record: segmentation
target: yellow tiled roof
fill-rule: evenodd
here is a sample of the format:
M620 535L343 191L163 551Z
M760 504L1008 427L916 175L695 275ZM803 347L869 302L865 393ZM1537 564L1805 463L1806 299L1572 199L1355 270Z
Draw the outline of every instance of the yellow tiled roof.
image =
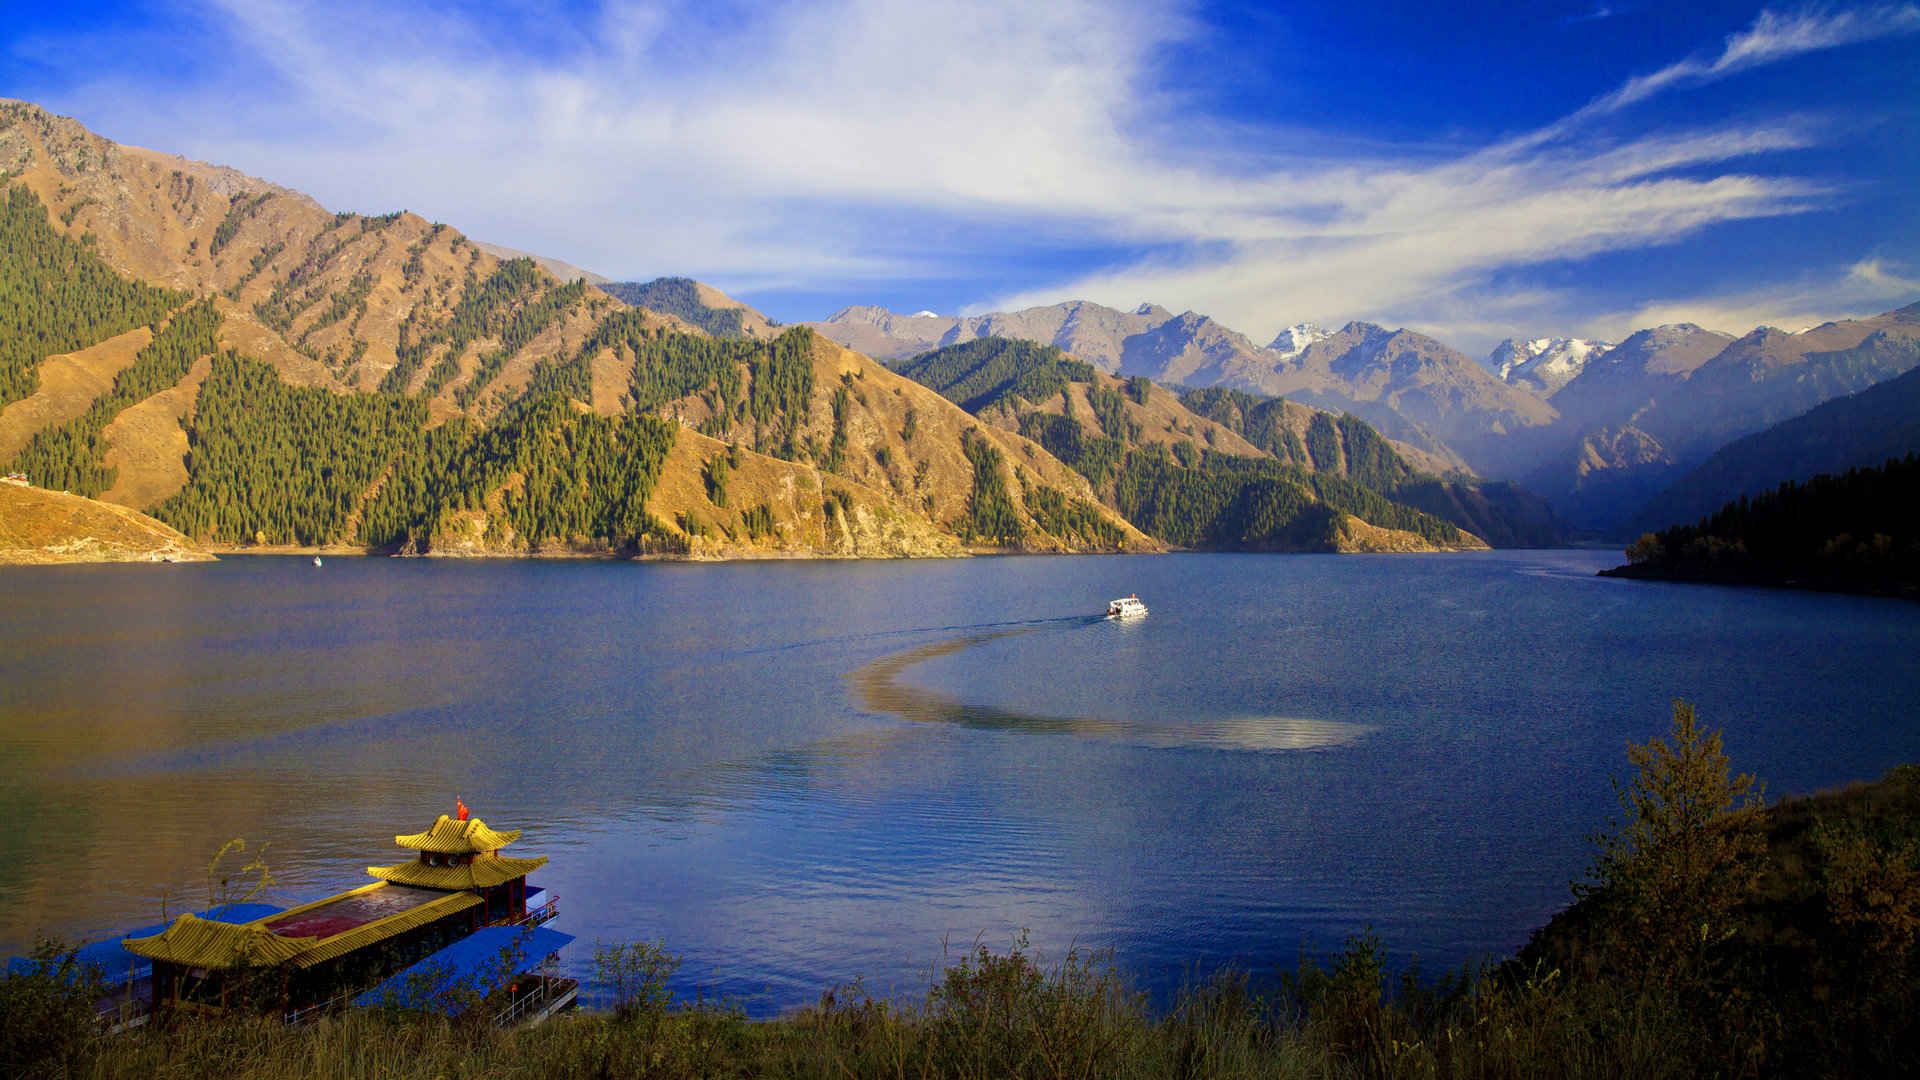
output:
M396 836L396 843L404 847L430 852L446 854L473 854L497 850L519 839L523 830L497 831L489 828L482 820L475 818L460 822L443 814L425 831L417 834Z
M309 950L314 944L313 940L282 937L254 923L230 924L205 919L189 914L180 916L173 924L159 934L148 937L123 939L123 947L135 954L190 967L223 968L281 964Z
M427 924L446 916L484 903L483 898L471 892L459 892L318 941L312 948L295 956L292 961L294 966L304 968L338 957L354 950Z
M414 861L383 867L367 867L368 875L393 883L437 889L456 890L488 888L524 876L545 865L548 860L546 856L524 859L495 856L475 859L465 866L430 866Z
M123 947L136 954L189 967L222 968L289 963L296 967L310 967L485 902L473 892L454 892L415 907L364 924L325 938L287 937L268 930L264 925L351 896L389 887L385 882L379 882L243 924L224 924L185 914L166 930L152 937L123 939Z

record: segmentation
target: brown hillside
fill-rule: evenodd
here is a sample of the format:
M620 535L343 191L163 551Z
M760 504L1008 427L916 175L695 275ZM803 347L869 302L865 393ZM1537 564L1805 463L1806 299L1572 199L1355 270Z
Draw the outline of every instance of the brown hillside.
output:
M119 469L113 486L99 496L103 501L129 507L152 507L182 489L188 479L186 458L190 447L182 422L192 409L202 383L211 371L211 358L201 357L178 384L124 410L103 432L109 448L103 458L105 465Z
M212 560L212 556L177 531L145 515L122 507L70 494L47 491L11 481L0 481L0 564L44 564L98 562L180 562Z
M152 340L152 331L146 327L139 327L78 352L48 357L39 367L40 385L35 393L0 410L0 461L8 460L18 453L38 430L64 423L84 413L95 398L110 387L115 376L132 362L137 352Z
M114 143L28 103L0 102L0 168L43 200L56 229L89 241L107 264L135 278L218 296L221 346L267 361L288 383L350 393L382 389L428 398L430 424L464 413L485 423L525 391L540 365L572 362L608 317L631 309L598 290L574 288L528 262L504 262L455 230L406 212L375 216L330 212L307 196L226 168ZM954 533L968 517L974 474L964 442L975 431L999 452L1001 478L1026 534L1018 546L1033 550L1112 548L1155 551L1159 546L1107 510L1093 509L1099 541L1048 533L1027 506L1027 486L1044 484L1071 500L1093 501L1084 479L1017 434L990 430L933 393L825 340L816 342L813 391L797 427L800 462L746 456L741 491L762 496L777 520L779 537L739 535L741 506L707 506L699 471L715 450L689 429L668 460L654 513L670 525L717 529L719 539L694 538L696 553L782 551L813 554L944 553L959 550ZM109 462L121 470L108 498L148 507L185 485L185 438L206 366L124 413L108 428ZM84 409L136 347L127 341L42 365L43 391L0 415L0 435L23 445L33 432ZM589 408L606 415L628 408L632 355L586 356ZM451 550L512 550L483 507L444 529ZM834 475L819 472L836 430L833 403L843 385L850 396L844 419L845 452ZM658 410L691 428L711 419L697 393ZM646 312L638 326L659 333L692 330L675 317ZM702 286L699 300L713 308L739 305ZM1143 420L1164 432L1168 418ZM721 431L729 441L753 432Z

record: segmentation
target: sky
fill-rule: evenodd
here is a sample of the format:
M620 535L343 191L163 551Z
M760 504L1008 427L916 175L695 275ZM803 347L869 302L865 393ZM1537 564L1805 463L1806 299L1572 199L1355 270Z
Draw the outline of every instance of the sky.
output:
M619 280L695 276L787 323L825 317L850 303L963 315L1078 299L1202 312L1265 343L1287 325L1363 320L1417 329L1480 356L1505 337L1622 337L1639 327L1686 321L1733 333L1882 312L1920 300L1920 10L1914 3L1791 5L1559 0L1441 4L866 0L784 3L509 0L488 5L347 0L106 0L85 4L0 0L0 96L28 99L114 140L226 165L310 194L332 210L410 210L484 240L566 261Z

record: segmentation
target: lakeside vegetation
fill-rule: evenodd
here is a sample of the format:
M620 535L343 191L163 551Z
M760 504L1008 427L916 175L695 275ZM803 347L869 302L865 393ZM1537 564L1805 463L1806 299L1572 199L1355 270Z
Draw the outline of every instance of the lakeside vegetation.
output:
M1694 523L1643 535L1626 550L1629 564L1601 572L1607 576L1734 584L1786 586L1832 591L1898 595L1920 600L1920 454L1910 454L1876 467L1851 469L1837 475L1823 474L1802 482L1790 482L1754 498L1742 497Z
M1016 940L1004 951L978 946L933 975L923 993L909 999L879 999L857 983L825 989L816 1003L772 1021L752 1021L724 1001L675 1001L666 984L678 961L656 944L602 946L594 959L610 1010L562 1017L531 1029L498 1030L475 998L455 1017L391 1007L351 1011L292 1028L271 1020L187 1018L108 1039L92 1025L93 993L55 946L42 950L37 970L0 979L0 1063L21 1076L286 1078L426 1076L449 1077L1503 1077L1880 1076L1904 1072L1920 1012L1920 766L1899 766L1880 781L1766 807L1754 778L1733 773L1718 734L1702 729L1689 705L1677 701L1667 733L1628 750L1635 774L1616 784L1621 815L1595 839L1596 857L1571 906L1510 960L1437 976L1389 971L1382 941L1367 932L1289 972L1215 972L1158 1008L1126 984L1111 956L1075 950L1048 962Z

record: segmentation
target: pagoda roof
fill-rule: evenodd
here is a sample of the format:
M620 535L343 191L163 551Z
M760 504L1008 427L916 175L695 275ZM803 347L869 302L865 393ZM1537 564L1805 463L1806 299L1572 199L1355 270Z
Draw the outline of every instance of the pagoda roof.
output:
M431 866L414 860L391 866L366 868L369 875L396 884L446 890L481 889L499 885L524 876L545 865L548 860L545 856L524 859L495 856L476 858L465 865L449 866Z
M310 967L485 902L471 891L437 895L405 889L381 881L285 911L274 911L248 923L228 924L184 914L158 935L123 939L124 949L137 955L190 967L216 969L287 964ZM323 935L298 935L278 932L273 928L302 926L325 925L332 931ZM334 920L325 919L329 907L353 909Z
M225 968L279 965L313 948L314 940L282 937L255 923L229 924L183 914L161 933L150 937L125 939L122 944L129 952L152 959L201 968Z
M427 830L416 834L395 836L396 843L406 848L442 854L476 854L498 850L518 840L523 830L499 831L491 829L480 818L458 820L443 814Z

